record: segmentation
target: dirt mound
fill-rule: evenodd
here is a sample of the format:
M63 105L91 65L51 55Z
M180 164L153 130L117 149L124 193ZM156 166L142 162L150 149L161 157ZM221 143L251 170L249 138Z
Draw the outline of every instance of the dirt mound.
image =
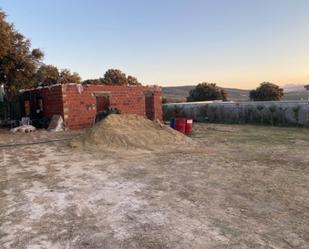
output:
M160 123L146 119L144 117L136 115L126 115L112 114L97 124L80 137L72 142L72 147L84 147L101 149L118 149L122 148L129 149L153 149L176 145L187 144L193 142L190 138Z

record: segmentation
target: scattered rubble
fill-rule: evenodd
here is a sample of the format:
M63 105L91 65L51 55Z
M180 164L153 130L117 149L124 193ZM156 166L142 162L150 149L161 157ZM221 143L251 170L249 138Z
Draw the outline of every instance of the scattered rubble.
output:
M64 123L63 119L61 115L53 115L50 123L48 127L48 130L51 131L56 132L60 131L64 131Z
M14 133L19 132L29 133L34 131L37 129L34 126L30 125L22 125L11 129L10 131Z

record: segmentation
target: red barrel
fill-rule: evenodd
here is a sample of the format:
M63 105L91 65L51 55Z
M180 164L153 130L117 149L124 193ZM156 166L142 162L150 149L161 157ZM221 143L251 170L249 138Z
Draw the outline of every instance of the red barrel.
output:
M175 124L174 129L180 132L185 133L186 129L186 119L184 118L176 118L175 120Z
M193 127L193 119L186 119L185 133L188 134L192 133Z

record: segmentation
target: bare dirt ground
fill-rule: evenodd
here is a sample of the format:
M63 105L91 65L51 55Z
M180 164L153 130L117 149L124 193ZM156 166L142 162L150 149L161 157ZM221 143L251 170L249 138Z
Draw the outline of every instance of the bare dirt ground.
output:
M186 149L175 149L171 151L124 151L120 153L103 151L83 151L70 148L67 141L24 146L0 147L0 248L9 249L116 248L309 248L309 129L246 126L198 124L194 127L195 131L192 137L200 146ZM75 133L49 133L41 131L33 134L10 134L0 130L0 145L17 142L27 142L75 136Z

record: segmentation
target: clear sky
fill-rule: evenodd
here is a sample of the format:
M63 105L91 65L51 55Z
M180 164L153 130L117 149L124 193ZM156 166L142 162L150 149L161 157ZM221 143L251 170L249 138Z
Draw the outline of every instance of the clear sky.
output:
M68 68L79 73L83 79L101 77L108 68L118 68L129 74L136 76L145 84L157 84L165 86L195 84L203 81L216 82L223 87L253 88L263 81L270 81L281 85L288 83L304 83L308 81L309 71L309 0L148 0L9 0L0 0L0 8L7 12L9 21L14 22L18 30L31 40L34 47L40 47L45 53L45 63L55 65L61 68Z

